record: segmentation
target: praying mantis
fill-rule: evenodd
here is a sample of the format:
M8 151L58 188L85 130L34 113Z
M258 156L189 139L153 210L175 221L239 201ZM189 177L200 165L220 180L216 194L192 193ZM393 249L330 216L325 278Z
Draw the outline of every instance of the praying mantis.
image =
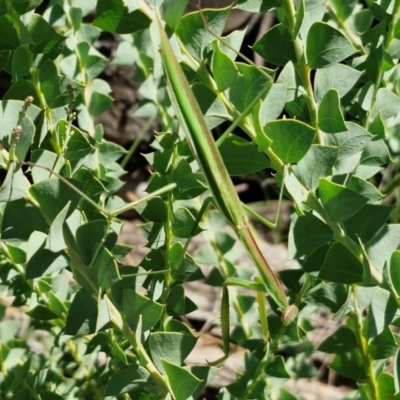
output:
M256 267L261 279L246 286L261 291L266 290L282 311L282 320L284 324L290 323L296 316L298 312L296 305L290 304L282 286L258 247L249 226L249 221L242 204L235 189L210 131L206 124L202 113L180 65L177 60L169 42L167 35L159 20L157 20L160 41L161 55L172 101L180 123L186 132L188 141L205 176L212 194L212 199L214 203L232 227ZM223 337L228 333L229 325L227 318L227 312L223 310L222 323ZM224 288L224 296L228 295L226 285L242 285L241 280L227 279ZM225 345L223 350L227 351L229 347ZM227 306L225 297L223 307Z

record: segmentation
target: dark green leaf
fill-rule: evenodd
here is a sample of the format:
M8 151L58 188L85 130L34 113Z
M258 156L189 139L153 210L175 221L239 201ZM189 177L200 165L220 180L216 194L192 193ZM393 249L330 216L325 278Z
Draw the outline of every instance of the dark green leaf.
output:
M321 178L319 187L321 200L323 205L329 216L332 220L337 222L346 220L355 214L367 203L368 199L356 192L341 185L336 184L324 178Z
M93 273L97 280L98 285L104 290L108 290L114 283L121 279L118 272L117 265L116 261L113 256L108 249L103 247L99 252L94 263L93 268Z
M36 53L42 53L47 54L57 50L59 48L60 48L66 39L67 38L57 33L51 25L43 18L39 14L34 14L29 18L28 29L32 42L34 43L30 45L31 52Z
M41 320L50 320L54 319L58 317L58 315L52 311L47 307L43 305L37 305L34 309L27 311L26 314L32 318L38 319Z
M75 295L68 314L65 329L65 334L70 335L86 335L95 333L96 324L98 312L98 308L96 300L87 292L83 289L80 289Z
M296 56L292 40L292 36L288 29L282 24L277 24L267 31L257 42L253 47L254 51L261 55L265 60L272 64L280 66L285 66L290 61L296 61Z
M176 400L187 400L198 387L202 381L186 369L168 362L167 360L161 359L162 363L172 389L174 396Z
M164 0L162 7L163 7L163 15L166 22L169 27L174 30L178 27L181 19L186 7L189 0L178 1L174 0Z
M328 176L332 174L332 169L338 157L338 148L318 145L313 145L310 149L297 165L293 166L292 168L297 178L309 189L315 191L318 187L320 178L324 176Z
M319 103L330 89L337 89L340 98L347 94L361 76L362 72L342 64L337 64L330 67L317 70L315 76L315 97Z
M148 298L137 293L133 290L125 289L123 293L123 310L130 328L135 331L137 328L140 316L142 316L142 331L145 332L152 328L159 320L163 311L163 305L153 301Z
M289 235L288 259L298 258L320 247L329 242L333 239L333 232L325 223L311 213L305 213L305 215L296 218L292 222Z
M368 334L371 339L382 333L387 326L392 322L398 309L395 300L389 291L380 288L376 288L372 297L370 305L370 312L368 316Z
M49 178L51 179L44 180L31 186L29 190L31 195L39 204L44 215L51 221L52 221L66 205L70 200L71 204L68 213L68 217L77 206L81 196L69 186L68 186L58 178ZM79 190L83 189L83 183L72 179L68 179L68 182Z
M180 366L193 349L198 339L192 334L185 334L177 332L153 332L149 338L149 345L152 358L158 369L163 373L165 373L162 360L165 360L173 364Z
M279 355L272 358L270 358L265 368L265 371L268 375L279 378L290 378L290 375L286 369L284 360L282 356Z
M346 352L355 349L357 346L357 340L355 335L350 327L346 326L342 326L337 329L334 333L327 338L318 346L317 350L323 352L337 354Z
M225 91L235 80L237 78L238 72L234 62L233 62L229 56L222 52L219 42L215 42L217 43L214 49L213 57L212 58L211 69L219 92Z
M368 353L373 360L386 359L394 356L398 348L398 344L397 344L393 334L389 327L385 327L383 331L378 335L371 340L368 346Z
M346 37L341 32L324 22L315 22L310 29L307 36L306 53L309 66L313 69L324 68L331 66L341 61L354 54L355 50Z
M207 9L202 11L202 15L198 12L194 12L186 15L182 18L176 32L186 49L195 59L199 61L204 59L204 52L207 47L215 38L207 29L203 21L202 16L203 16L209 29L216 35L221 36L229 13L229 8L222 9L216 10Z
M363 267L359 260L343 245L340 243L334 243L328 251L324 262L319 273L318 277L323 280L336 283L350 284L362 282L363 278Z
M239 74L237 78L228 89L229 99L237 109L241 112L245 110L263 90L271 84L264 74L260 73L259 67L236 62L238 63L235 64ZM264 67L263 71L273 78L274 71L268 70Z
M28 240L29 236L35 231L48 232L49 226L38 209L30 203L24 199L19 199L19 200L7 202L7 204L4 210L3 219L1 229L1 236L3 240L12 239Z
M258 151L257 147L248 141L236 135L230 134L219 147L220 152L228 172L231 176L246 175L268 168L269 162L266 156L262 153Z
M124 4L123 0L115 0L111 1L107 0L98 0L96 6L96 14L93 25L99 28L115 33L123 34L132 33L149 27L151 21L142 11L137 10L130 12Z
M19 15L22 15L37 8L42 2L44 0L12 0L12 3L15 10Z
M198 225L196 220L192 214L187 208L183 207L179 207L174 213L174 219L173 223L172 228L173 235L179 238L188 238L196 235L202 231L202 230Z
M394 251L391 257L388 272L389 273L390 281L397 295L400 297L400 251L396 250L397 251Z
M321 101L320 105L318 108L318 116L319 126L324 132L329 133L333 133L342 132L348 129L347 128L340 107L340 103L338 91L334 89L329 89L326 93Z
M351 236L353 240L357 242L359 237L364 244L368 242L376 235L377 235L384 226L393 208L392 206L366 204L360 211L345 221L344 223L347 233Z
M29 258L26 269L26 279L31 279L40 277L44 275L47 275L60 270L68 267L69 263L64 252L62 251L56 253L49 250L45 248L45 243L43 235L44 234L36 235L42 239L43 239L43 243L33 255ZM30 239L30 244L33 239L33 234Z
M135 392L139 390L142 390L144 385L148 384L150 385L152 380L148 371L144 368L138 365L128 365L115 372L114 372L109 381L104 396L118 396L130 392Z
M273 141L271 147L278 157L285 163L295 163L300 161L305 155L310 148L314 139L315 133L315 129L306 124L296 120L278 120L269 122L264 127L263 132L260 132L260 135L265 135ZM258 142L260 151L265 151Z
M306 257L302 265L302 269L307 272L312 274L313 273L318 272L321 268L324 262L327 252L329 249L329 245L323 245L314 251Z
M339 374L350 379L363 380L366 378L364 365L358 350L340 354L336 356L329 366Z
M369 259L374 266L379 270L382 271L384 267L386 262L390 260L392 253L396 250L400 243L400 224L394 225L388 225L383 228L367 245L367 252L369 256Z
M0 51L9 50L13 50L19 47L20 43L18 36L13 26L9 20L5 15L0 18Z

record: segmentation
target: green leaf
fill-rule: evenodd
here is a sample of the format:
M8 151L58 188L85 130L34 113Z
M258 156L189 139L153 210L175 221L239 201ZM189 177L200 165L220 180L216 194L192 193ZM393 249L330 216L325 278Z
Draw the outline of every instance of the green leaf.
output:
M380 373L377 379L378 388L378 392L379 398L384 399L390 399L390 396L393 396L395 393L394 376L386 372L381 372L383 373Z
M399 393L400 391L400 348L399 348L396 353L394 361L394 384L396 393Z
M135 209L141 216L143 218L148 221L157 222L161 222L163 223L167 221L167 207L165 202L159 197L155 197L144 204L137 207Z
M167 298L167 310L169 315L185 315L190 313L198 309L198 308L190 299L186 297L184 289L182 285L175 285L170 291Z
M376 187L369 182L356 176L352 176L347 186L348 188L353 190L366 197L370 200L367 202L373 204L381 200L383 196L376 188Z
M25 199L17 199L19 200L7 202L3 215L3 219L1 229L1 236L2 240L15 239L26 241L34 231L48 232L49 227L39 210Z
M282 356L278 355L273 357L269 359L267 364L265 368L265 371L268 375L279 378L290 378L290 375L287 370L285 364L285 362Z
M222 36L223 31L227 18L229 14L230 8L226 8L215 10L208 9L202 10L202 15L198 12L189 13L182 18L176 32L186 49L196 60L200 61L205 58L205 50L207 47L215 38L207 29L203 22L202 16L203 16L209 29L217 36Z
M373 140L368 143L364 148L361 158L360 163L366 166L376 166L389 163L392 161L388 150L387 146L383 140Z
M26 314L32 318L38 319L41 320L45 320L45 321L54 319L58 317L58 315L52 311L47 307L43 305L37 305L34 309L27 311Z
M396 341L392 332L389 327L385 327L382 332L371 340L368 346L368 353L373 360L387 359L395 355L398 348Z
M279 83L274 83L271 87L262 103L260 108L258 117L261 125L264 126L267 122L272 121L278 119L284 108L286 99L287 92L287 88L285 84Z
M357 242L358 238L364 243L368 243L374 236L378 234L385 225L393 208L392 206L366 204L361 210L344 222L346 231L355 242Z
M52 222L60 212L70 200L71 203L67 218L77 206L81 196L69 186L68 186L58 178L49 178L51 179L44 180L31 186L29 189L30 194L39 204L44 215ZM72 179L68 179L68 182L81 191L83 188L83 183Z
M2 51L9 50L13 50L18 48L20 44L20 41L13 26L9 20L7 16L2 16L0 19L0 50Z
M82 159L86 156L94 151L94 144L92 139L86 134L77 128L73 126L70 129L70 133L71 137L68 142L66 152L65 150L64 157L68 160L73 161ZM59 123L64 122L63 120Z
M136 392L143 389L146 384L151 386L152 380L149 373L146 369L139 365L133 365L128 365L113 373L109 381L104 395L106 396L117 396L122 395L126 393L132 392Z
M268 168L269 162L266 156L262 153L258 151L257 147L248 141L236 135L230 134L219 147L220 152L225 165L227 167L228 173L232 176L246 175Z
M262 91L271 84L264 74L260 73L259 67L236 62L236 66L239 74L237 78L231 85L228 90L229 99L232 103L240 112L244 111L259 94ZM275 71L268 70L264 68L263 70L269 75L273 75Z
M290 61L296 62L296 56L292 40L292 35L284 24L277 24L268 30L255 44L252 48L267 61L272 64L280 66L285 66Z
M104 247L109 250L111 250L117 239L117 235L114 231L110 230L110 226L108 221L98 219L85 223L78 228L76 232L76 241L78 249L83 260L88 265L92 263L95 256L99 253L100 249Z
M389 291L380 288L376 288L373 294L370 305L370 312L368 316L368 335L371 339L382 333L386 327L388 327L393 320L397 311L397 306L395 300Z
M354 54L355 50L346 37L341 32L324 22L315 22L309 30L307 37L306 54L309 66L313 69L324 68L331 66L341 61Z
M177 282L187 282L199 280L205 278L200 268L189 254L185 252L183 245L179 242L175 242L171 248L168 255L168 262L172 269L171 274L172 278Z
M33 84L29 81L21 79L16 82L14 82L5 94L2 100L19 100L24 101L28 96L32 96L34 100L33 103L36 106L40 106L40 102L39 97L35 88Z
M340 103L338 91L334 89L330 89L324 96L318 108L318 118L319 126L324 132L329 133L333 133L342 132L348 129L347 128L340 107Z
M180 206L174 213L174 219L172 227L172 231L174 236L180 238L188 238L196 235L202 231L202 230L198 225L196 220L190 211L185 207Z
M345 127L345 131L331 134L325 136L326 144L332 146L338 147L338 160L349 157L364 149L373 137L363 128L359 125L352 122L347 122Z
M317 70L315 74L314 88L316 100L317 102L321 102L326 93L331 89L337 89L340 98L346 95L352 88L361 76L362 72L342 64L335 64L333 66Z
M37 8L42 2L44 0L12 0L12 4L14 8L15 11L20 15L22 15Z
M337 222L344 221L355 214L367 203L368 199L356 192L341 185L336 184L324 178L321 178L319 187L321 200L331 220Z
M12 71L13 81L15 82L21 79L29 72L30 68L29 52L26 46L21 46L16 50L14 52L12 62Z
M152 328L159 320L162 314L164 307L160 304L151 300L146 297L141 295L133 290L125 289L123 293L123 310L130 328L135 331L137 328L140 316L144 317L142 320L142 331L145 332Z
M196 390L202 381L186 369L168 362L167 360L161 359L161 361L167 376L173 392L174 396L176 400L187 400Z
M291 225L289 234L288 255L288 259L299 258L333 240L333 232L323 221L309 212L294 219Z
M359 260L343 245L340 243L334 243L328 251L324 262L321 268L318 276L320 279L336 283L350 284L362 282L363 280L363 267Z
M38 249L29 259L26 268L26 279L31 279L40 277L44 275L48 275L68 267L69 265L68 259L63 251L53 252L45 248L45 241L41 233L40 235L36 236L42 238L42 244ZM29 245L35 241L36 241L34 234L30 236Z
M31 156L31 161L38 166L31 166L31 172L34 184L49 178L53 173L46 169L45 168L51 169L49 170L54 170L56 164L57 158L57 154L44 149L38 149L32 151ZM39 166L43 166L44 168L40 168Z
M376 95L376 100L372 109L371 114L371 121L380 113L383 120L385 120L395 116L400 112L400 99L397 95L385 88L379 88Z
M178 27L184 12L189 0L183 0L179 1L173 0L164 0L162 7L163 11L163 16L168 26L173 30L174 30Z
M366 378L365 372L365 368L360 355L358 351L354 349L354 351L338 354L334 359L330 365L330 367L339 374L350 379L354 379L362 381Z
M164 363L161 360L169 362L176 365L182 365L184 361L193 349L198 339L192 334L185 334L178 332L154 332L150 334L149 341L149 345L152 358L157 368L165 375Z
M388 225L383 228L367 245L367 251L369 258L372 263L378 270L382 271L384 267L386 262L390 260L392 254L397 248L400 243L400 224L394 225Z
M307 256L302 264L302 269L307 272L309 273L317 276L316 272L319 272L323 264L330 246L326 244L318 248L311 253Z
M214 50L211 63L211 69L219 92L223 92L235 81L238 75L238 72L235 64L228 55L225 54L221 49L220 42L217 41Z
M318 187L320 178L322 177L331 175L333 167L338 157L338 149L334 147L323 146L319 145L313 145L310 149L297 165L293 166L292 168L297 178L309 189L315 191Z
M399 296L400 298L400 251L396 250L397 251L394 251L391 257L389 266L388 271L390 279L390 281L398 297Z
M282 5L282 0L270 0L266 1L262 0L238 0L234 8L242 10L256 13L257 12L265 12L270 11L281 5Z
M98 310L97 302L90 294L83 289L80 289L75 295L69 310L65 327L65 335L86 335L95 333Z
M27 27L33 44L29 45L30 49L33 53L48 54L59 49L67 38L57 33L51 25L38 14L34 14L30 17L29 22Z
M49 234L47 238L46 243L45 249L47 249L54 253L59 252L63 250L67 247L64 240L63 235L63 227L70 205L69 201L64 208L60 212L56 217L50 226Z
M107 290L116 282L121 279L117 267L116 261L113 256L107 248L101 248L97 256L93 266L93 273L97 280L98 284L103 290Z
M353 12L356 6L357 2L356 0L351 0L344 2L343 2L339 0L332 0L332 4L340 20L345 21Z
M335 354L343 353L355 349L357 346L357 339L351 328L347 326L341 326L331 335L327 338L321 343L319 345L317 349L319 351Z
M149 27L151 20L142 11L138 10L131 12L130 13L122 0L114 0L110 2L109 0L98 0L96 6L96 13L93 25L104 30L115 33L124 34L132 33Z
M26 178L23 173L22 166L14 163L10 166L6 176L0 188L0 202L8 202L18 200L26 197L28 193L28 183Z
M260 132L260 135L265 135L273 141L271 147L278 157L285 163L295 163L300 161L305 155L310 148L314 139L315 133L315 129L306 124L296 120L278 120L269 122L264 127L263 132ZM259 144L260 151L264 151L266 149L260 148ZM256 136L260 136L258 132Z

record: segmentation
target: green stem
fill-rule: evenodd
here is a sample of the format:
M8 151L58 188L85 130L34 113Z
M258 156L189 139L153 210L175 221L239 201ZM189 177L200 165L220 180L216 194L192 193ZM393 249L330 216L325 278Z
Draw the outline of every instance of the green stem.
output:
M354 299L354 303L355 311L352 320L355 325L354 333L355 332L359 350L361 355L366 375L366 383L368 386L370 395L373 396L368 400L379 400L378 387L373 366L373 361L370 357L368 353L368 343L366 339L363 334L363 319L361 315L361 311L359 308L357 300L357 286L352 284L352 288Z
M296 61L295 68L299 76L306 93L305 99L307 103L307 106L310 116L311 125L317 129L318 144L324 144L324 139L322 133L319 129L318 122L317 104L315 100L310 74L311 70L308 65L306 59L303 46L299 38L297 36L293 41L294 48L296 56ZM282 8L285 12L290 32L294 32L296 23L296 13L293 0L284 0Z
M388 52L390 46L394 38L394 32L396 23L400 17L400 0L396 0L394 9L392 17L389 24L385 43L383 47L383 52ZM382 59L379 66L377 76L374 84L373 93L371 99L370 111L368 113L365 124L365 128L368 130L372 122L371 118L371 114L375 104L377 96L377 93L380 88L384 73L383 68L382 70L383 59Z

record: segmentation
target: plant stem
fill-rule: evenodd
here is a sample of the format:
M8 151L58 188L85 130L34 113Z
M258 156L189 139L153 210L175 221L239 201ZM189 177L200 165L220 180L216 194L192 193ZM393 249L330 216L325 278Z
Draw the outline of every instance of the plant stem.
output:
M358 344L358 348L360 352L365 370L366 376L366 382L369 388L370 395L373 397L369 400L379 400L378 388L374 370L373 365L373 361L370 357L368 353L368 344L366 339L363 334L363 319L361 315L361 311L359 308L357 300L357 286L352 284L352 289L354 297L354 304L355 308L354 317L352 320L355 324L355 331L356 337Z
M318 143L324 145L324 139L322 133L319 129L318 124L317 104L315 100L313 89L310 76L311 70L307 63L304 51L304 47L298 36L292 40L296 56L296 61L295 68L301 80L303 86L306 92L305 98L310 117L310 121L312 126L317 129L317 133ZM293 0L284 0L282 8L285 12L289 27L289 32L294 32L296 23L296 13Z

